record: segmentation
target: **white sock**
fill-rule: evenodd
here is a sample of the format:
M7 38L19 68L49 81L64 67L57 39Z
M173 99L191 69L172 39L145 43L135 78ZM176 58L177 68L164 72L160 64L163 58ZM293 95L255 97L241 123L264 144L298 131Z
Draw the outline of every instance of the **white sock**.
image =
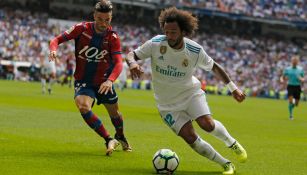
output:
M46 83L46 79L41 79L42 89L43 92L45 92Z
M214 135L215 137L219 139L225 143L227 147L229 147L234 144L236 140L232 137L231 136L228 132L227 130L222 123L216 120L214 120L215 124L215 128L214 129L210 134Z
M52 89L52 85L54 84L54 80L50 78L49 81L48 85L48 89Z
M190 144L190 145L196 152L205 157L221 165L222 166L226 164L227 162L231 162L230 161L221 156L211 145L203 140L199 137L198 137L194 143Z

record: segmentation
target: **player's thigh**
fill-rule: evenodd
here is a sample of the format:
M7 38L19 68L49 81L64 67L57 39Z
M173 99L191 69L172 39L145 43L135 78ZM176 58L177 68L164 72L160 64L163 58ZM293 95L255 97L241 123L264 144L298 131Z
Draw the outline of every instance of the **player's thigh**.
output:
M91 110L91 107L94 101L95 100L91 97L86 95L78 95L77 97L76 95L75 102L75 103L80 112L85 113Z
M201 94L200 94L193 97L186 111L191 118L191 119L196 121L201 128L208 132L212 131L214 128L214 122L211 116L210 108L209 108L205 95Z
M51 72L50 74L50 78L55 79L56 77L56 72Z
M112 87L113 93L110 92L110 91L106 94L103 93L103 94L98 93L98 88L96 92L95 90L95 94L97 99L97 105L104 104L110 104L112 107L112 109L118 107L113 105L118 102L118 97L116 92L114 88L114 86Z
M196 120L198 117L203 116L207 116L211 115L211 113L210 109L206 100L206 96L202 94L198 94L200 95L196 95L193 97L192 98L186 111L189 116L190 116L192 120Z
M301 91L301 87L300 86L296 86L293 91L293 96L296 100L300 100Z
M289 100L291 97L291 101L292 99L294 94L294 90L293 86L289 85L287 87L287 95Z
M161 111L159 110L160 115L165 124L169 127L178 135L181 129L186 123L191 121L191 119L189 115L186 112L182 111Z
M75 82L75 96L74 94L75 103L78 108L81 112L86 112L91 109L92 106L95 98L95 89L88 87L87 87L85 83L83 83Z

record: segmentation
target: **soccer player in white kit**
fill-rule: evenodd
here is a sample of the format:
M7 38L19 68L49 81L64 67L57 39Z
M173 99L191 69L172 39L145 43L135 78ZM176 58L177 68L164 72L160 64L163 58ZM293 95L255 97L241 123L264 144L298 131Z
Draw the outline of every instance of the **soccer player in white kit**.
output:
M245 99L245 95L231 80L223 68L210 57L199 44L185 37L191 35L198 27L198 19L189 12L170 7L162 11L159 17L160 26L165 35L159 35L154 37L132 52L128 53L127 61L133 78L138 78L144 70L137 64L136 60L150 58L151 62L153 89L159 112L163 120L175 133L181 137L199 154L221 165L224 169L223 174L235 174L235 168L232 162L222 156L208 143L201 138L195 131L191 121L196 121L199 126L225 143L236 154L239 161L244 163L247 159L247 154L245 150L239 143L239 142L230 135L222 123L213 119L205 97L205 93L201 89L201 85L199 81L193 74L197 67L201 68L207 71L212 71L223 80L228 87L236 101L241 102Z
M122 71L119 76L118 79L119 81L118 86L119 84L119 88L122 92L126 86L127 80L127 75L128 77L127 72L128 70L129 72L129 67L126 62L123 62L123 67Z
M50 62L48 57L49 53L48 50L48 46L44 46L47 44L42 44L41 60L40 59L41 63L40 71L41 75L42 93L44 94L46 91L46 81L48 84L48 93L51 94L52 90L52 86L56 80L56 68L55 61Z

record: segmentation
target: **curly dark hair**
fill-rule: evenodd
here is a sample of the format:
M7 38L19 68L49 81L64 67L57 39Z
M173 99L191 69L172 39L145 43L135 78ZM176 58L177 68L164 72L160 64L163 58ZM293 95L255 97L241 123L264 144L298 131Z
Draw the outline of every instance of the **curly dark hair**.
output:
M159 18L159 21L161 29L163 30L165 23L172 22L177 22L181 30L186 32L186 35L189 36L193 35L198 28L198 18L194 16L193 15L193 14L187 11L182 10L178 9L175 7L170 7L161 11Z
M107 0L99 0L101 1L97 2L94 8L95 11L102 12L104 13L111 12L113 8L111 1Z

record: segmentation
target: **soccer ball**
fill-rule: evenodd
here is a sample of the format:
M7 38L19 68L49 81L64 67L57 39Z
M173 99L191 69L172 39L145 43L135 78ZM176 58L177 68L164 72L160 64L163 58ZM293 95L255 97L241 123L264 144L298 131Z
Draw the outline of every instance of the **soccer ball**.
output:
M152 162L155 169L158 174L172 174L177 168L179 164L179 159L176 153L173 151L169 149L160 149L154 154Z

